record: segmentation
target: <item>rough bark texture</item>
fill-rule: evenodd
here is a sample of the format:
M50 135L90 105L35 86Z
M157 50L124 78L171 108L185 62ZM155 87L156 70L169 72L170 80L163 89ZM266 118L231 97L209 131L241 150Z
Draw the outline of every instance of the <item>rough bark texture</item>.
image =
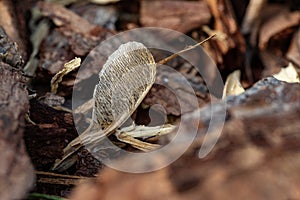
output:
M21 67L24 63L24 62L20 53L19 52L18 46L16 43L11 41L6 33L5 29L1 26L0 27L0 61L1 61L8 64L13 67L17 68L21 68Z
M21 30L23 31L22 33L19 31L21 26L19 21L16 15L18 14L15 10L15 6L12 1L8 0L1 0L0 3L0 11L1 15L0 20L0 24L5 30L7 34L12 40L18 44L21 53L23 57L26 57L26 48L24 38L21 37L22 34L24 34L25 30Z
M24 85L24 78L19 71L4 63L0 62L0 116L0 155L1 159L0 166L0 195L1 199L20 199L24 197L26 193L33 185L35 178L32 165L26 152L23 140L24 116L29 108L28 95Z

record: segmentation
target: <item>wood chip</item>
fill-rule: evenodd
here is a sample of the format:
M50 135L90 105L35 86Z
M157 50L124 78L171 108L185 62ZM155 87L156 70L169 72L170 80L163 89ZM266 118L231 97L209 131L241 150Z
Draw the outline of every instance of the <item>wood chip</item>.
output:
M201 26L209 23L211 16L209 9L205 1L184 1L180 0L174 1L170 0L160 1L156 0L152 1L147 0L143 0L141 3L141 23L143 26L158 27L162 27L171 29L176 30L180 32L187 33L193 29L201 27Z
M68 26L73 30L79 33L87 34L88 33L92 31L96 26L91 24L86 20L80 17L80 16L58 4L44 2L40 1L37 5L38 7L41 11L42 15L46 17L50 17L57 26Z
M41 80L43 82L48 81L58 72L63 69L63 65L74 57L85 56L102 41L113 35L113 31L108 30L92 23L82 17L69 9L66 8L61 5L43 2L39 2L37 5L43 17L51 19L56 26L54 29L50 29L49 33L42 43L39 49L39 59L37 72L37 80ZM64 96L68 96L71 94L74 83L76 77L76 73L69 73L61 83L62 86L59 95ZM92 66L85 68L84 77L77 78L79 81L83 79L84 80L91 77L99 67L103 65L102 59L96 58L86 61L86 65Z
M171 114L175 116L179 116L186 113L190 112L196 109L195 105L193 105L192 99L196 96L192 93L195 92L200 95L198 99L200 105L202 106L209 101L207 90L206 86L204 84L203 79L201 83L201 79L193 75L189 76L186 72L182 72L186 77L192 83L196 81L198 88L194 88L195 91L192 91L188 88L183 87L183 85L186 85L186 82L181 78L182 76L175 72L167 69L158 67L157 72L156 84L150 90L143 102L143 105L151 106L157 104L161 105L166 111L167 115ZM179 105L179 99L182 104L183 105Z

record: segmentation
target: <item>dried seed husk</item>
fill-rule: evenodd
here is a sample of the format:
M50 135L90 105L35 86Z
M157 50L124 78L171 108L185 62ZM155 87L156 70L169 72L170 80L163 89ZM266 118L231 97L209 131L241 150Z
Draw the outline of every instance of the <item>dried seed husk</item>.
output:
M149 91L155 80L156 72L156 63L151 53L143 44L136 42L129 42L124 44L123 44L112 54L108 58L102 69L99 73L99 82L95 87L93 96L94 102L92 118L92 121L88 129L84 131L81 135L70 142L64 150L64 157L60 160L57 161L52 169L55 170L59 170L72 165L74 160L67 158L72 158L73 153L75 152L84 145L94 145L102 141L102 138L112 133L126 121L136 109Z
M85 145L90 143L110 134L127 120L136 109L149 91L155 80L156 70L156 63L151 53L143 44L136 42L129 42L120 46L114 53L110 55L99 74L99 82L95 87L93 96L94 102L92 118L92 122L89 128L84 133L80 135L80 139L70 143L71 145L75 145L79 142Z

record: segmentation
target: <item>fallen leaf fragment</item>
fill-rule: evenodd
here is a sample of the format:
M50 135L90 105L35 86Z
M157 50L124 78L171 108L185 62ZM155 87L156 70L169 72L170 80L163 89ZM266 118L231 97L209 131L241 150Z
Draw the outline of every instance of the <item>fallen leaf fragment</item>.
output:
M224 99L229 96L236 95L238 95L244 92L245 90L242 86L240 81L240 77L241 73L240 70L237 70L233 72L228 76L224 86L222 99Z
M61 82L63 77L70 72L79 67L81 63L81 59L80 58L76 58L64 64L64 68L60 71L52 78L51 83L51 92L55 94L56 93L57 93L58 84Z

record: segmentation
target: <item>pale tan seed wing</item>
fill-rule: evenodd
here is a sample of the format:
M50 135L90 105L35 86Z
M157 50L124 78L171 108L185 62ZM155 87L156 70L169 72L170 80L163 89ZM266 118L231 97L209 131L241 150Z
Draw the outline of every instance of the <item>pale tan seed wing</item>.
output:
M240 80L241 73L240 70L237 70L228 75L227 79L224 86L222 99L224 99L229 96L230 96L238 95L244 92L245 90L242 86Z
M156 69L156 64L151 53L143 44L136 42L129 42L122 45L112 54L109 57L99 74L99 82L95 88L93 97L95 102L93 109L93 113L92 117L93 121L93 129L102 129L105 135L119 127L126 121L135 110L144 98L155 81Z

